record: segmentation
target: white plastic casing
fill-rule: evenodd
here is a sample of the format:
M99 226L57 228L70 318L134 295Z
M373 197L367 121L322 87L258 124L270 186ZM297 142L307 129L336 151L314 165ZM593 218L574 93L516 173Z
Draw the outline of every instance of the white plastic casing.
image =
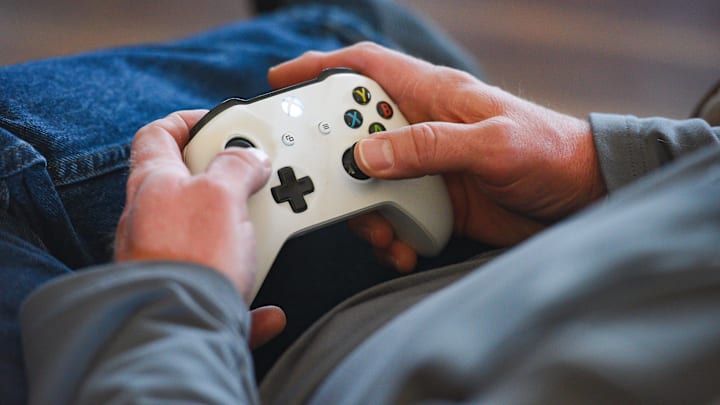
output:
M369 125L379 122L388 130L408 125L398 108L376 82L362 75L343 69L325 72L318 79L249 100L229 100L217 107L193 130L194 135L184 151L185 162L193 174L203 172L213 157L223 150L231 139L238 137L246 139L269 155L274 170L269 182L249 200L249 212L257 240L258 271L252 294L254 298L285 241L293 237L370 210L379 210L393 225L398 237L411 245L420 255L430 256L438 254L448 242L452 228L452 207L443 179L437 175L404 180L355 179L348 174L342 164L343 153L360 139L369 136ZM297 180L309 175L315 190L304 197L308 209L295 213L288 202L276 203L270 189L279 185L278 170L285 167L293 168ZM354 130L345 123L344 114L353 108L363 115L363 124ZM363 106L353 98L353 91L360 86L370 91L371 101ZM383 118L375 108L380 100L389 103L395 112L390 119Z

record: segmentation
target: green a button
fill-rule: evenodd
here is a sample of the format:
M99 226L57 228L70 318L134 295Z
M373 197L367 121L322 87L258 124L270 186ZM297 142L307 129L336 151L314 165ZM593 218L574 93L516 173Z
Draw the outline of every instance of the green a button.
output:
M382 124L378 123L371 123L369 127L369 133L372 134L378 132L382 132L386 130L386 129Z

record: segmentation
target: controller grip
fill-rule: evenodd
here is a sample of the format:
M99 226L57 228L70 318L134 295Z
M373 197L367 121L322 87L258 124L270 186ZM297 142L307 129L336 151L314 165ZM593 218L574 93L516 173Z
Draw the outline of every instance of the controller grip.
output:
M417 253L423 256L435 256L444 248L450 236L452 229L452 222L447 226L439 222L429 221L420 222L417 218L413 218L408 212L397 206L389 206L381 209L380 212L392 225L395 232L399 239L407 243L416 250Z
M417 253L423 256L437 256L447 244L451 236L453 228L453 212L451 200L444 179L440 176L424 176L424 177L399 181L382 181L382 194L390 197L383 203L376 206L380 212L392 225L397 237L415 249Z

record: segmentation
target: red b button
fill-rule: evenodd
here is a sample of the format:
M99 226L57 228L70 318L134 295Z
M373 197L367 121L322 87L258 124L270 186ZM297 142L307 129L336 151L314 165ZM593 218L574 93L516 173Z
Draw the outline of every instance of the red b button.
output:
M376 108L379 115L383 118L388 119L392 118L394 111L392 107L389 103L384 101L379 101Z

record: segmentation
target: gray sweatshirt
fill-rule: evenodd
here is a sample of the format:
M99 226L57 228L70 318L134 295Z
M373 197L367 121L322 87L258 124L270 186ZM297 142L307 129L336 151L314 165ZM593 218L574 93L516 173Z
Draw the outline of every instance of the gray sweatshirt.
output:
M175 403L230 404L249 403L293 403L348 404L483 402L495 403L658 402L703 402L718 398L720 370L720 129L700 120L679 121L594 114L590 118L603 174L612 195L608 200L566 220L507 252L486 255L461 264L404 277L375 287L347 300L321 319L284 354L258 388L255 384L248 341L249 311L229 282L211 269L175 262L110 264L57 279L35 292L22 307L21 322L32 404Z

